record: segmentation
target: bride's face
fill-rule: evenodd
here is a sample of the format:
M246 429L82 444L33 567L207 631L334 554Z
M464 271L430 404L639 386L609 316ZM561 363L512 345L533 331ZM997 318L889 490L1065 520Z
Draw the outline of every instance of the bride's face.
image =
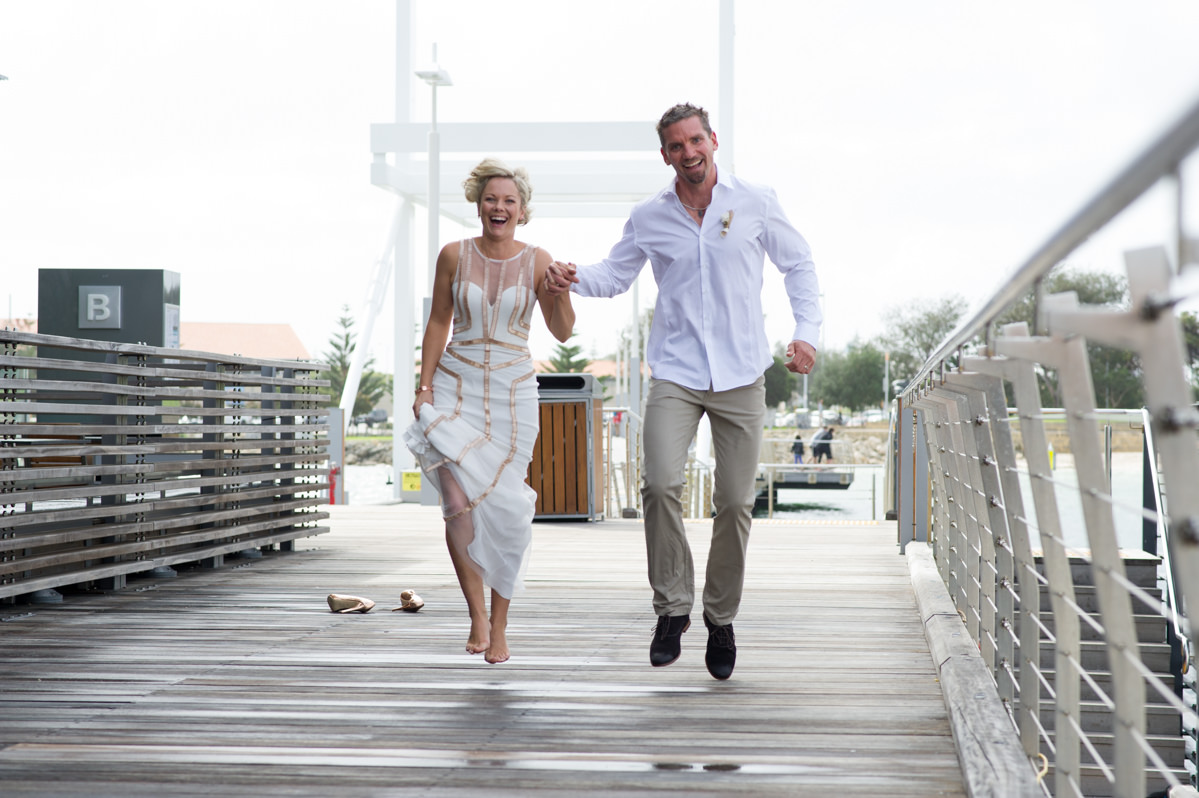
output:
M524 210L520 195L515 182L509 178L496 177L489 180L480 197L479 204L479 213L485 234L501 237L514 237L517 225L523 216Z

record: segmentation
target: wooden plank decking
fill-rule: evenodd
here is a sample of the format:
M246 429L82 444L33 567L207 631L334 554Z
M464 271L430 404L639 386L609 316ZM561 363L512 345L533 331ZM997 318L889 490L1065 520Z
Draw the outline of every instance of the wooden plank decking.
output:
M740 660L731 681L715 682L702 665L705 636L697 608L680 662L660 670L647 665L652 623L639 521L537 523L527 592L513 603L510 662L495 667L465 653L465 610L446 556L436 508L396 505L332 508L331 533L297 542L297 552L227 562L222 570L188 570L173 580L133 580L120 594L68 596L62 605L0 605L0 794L18 796L556 796L963 796L962 776L904 558L897 554L891 525L755 522L745 596L736 626ZM370 614L335 615L324 604L329 591L368 596L379 603ZM409 586L427 601L420 613L389 612ZM699 573L705 557L709 526L690 525Z

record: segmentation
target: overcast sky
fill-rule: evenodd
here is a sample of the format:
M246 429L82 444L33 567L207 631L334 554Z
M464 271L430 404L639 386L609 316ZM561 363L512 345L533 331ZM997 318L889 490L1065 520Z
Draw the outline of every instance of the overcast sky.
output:
M324 351L343 304L360 315L375 260L383 247L396 200L370 183L369 125L395 120L395 4L389 0L0 0L0 118L0 272L13 316L35 315L38 268L163 268L181 273L183 320L290 322L315 358ZM735 128L737 174L775 187L789 216L813 247L824 294L826 349L878 335L887 309L954 293L978 302L1164 127L1199 98L1199 4L1188 0L1037 0L1027 3L738 1L736 5ZM718 0L682 4L627 0L585 5L548 0L501 4L471 0L416 0L412 50L423 61L433 45L456 85L439 91L439 122L647 121L646 151L658 147L651 123L670 105L683 100L707 106L721 133L717 93ZM1111 231L1070 259L1080 268L1117 270L1122 249L1167 241L1169 193L1159 190ZM581 264L602 257L620 233L622 218L584 221L534 219L520 237ZM603 356L632 311L627 300L577 300L579 340L589 356ZM786 340L792 325L777 274L768 266L768 331L772 343ZM378 366L390 370L392 336L391 302L372 339ZM411 79L413 120L429 119L429 89ZM549 357L553 340L538 333L533 355ZM478 232L444 224L442 241ZM654 296L648 268L643 276L643 306Z

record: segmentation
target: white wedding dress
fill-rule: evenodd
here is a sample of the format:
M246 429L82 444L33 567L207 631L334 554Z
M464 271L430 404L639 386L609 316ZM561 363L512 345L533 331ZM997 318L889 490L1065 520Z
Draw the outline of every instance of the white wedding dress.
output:
M405 442L419 460L425 476L442 492L437 469L446 467L466 494L474 535L466 551L487 585L508 599L521 590L531 544L536 495L525 481L538 433L538 390L528 344L531 316L537 304L533 283L536 248L528 245L515 257L500 261L485 257L472 239L463 240L453 285L454 309L452 333L433 380L433 405L422 405L419 418L405 431Z

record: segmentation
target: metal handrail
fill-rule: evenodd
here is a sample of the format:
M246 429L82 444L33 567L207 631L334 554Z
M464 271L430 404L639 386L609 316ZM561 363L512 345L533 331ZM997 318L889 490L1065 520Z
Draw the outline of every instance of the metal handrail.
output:
M1185 113L1089 201L1025 262L1005 278L996 292L967 319L958 325L940 345L908 384L905 395L915 389L955 352L988 329L1001 314L1022 297L1038 280L1135 201L1163 177L1176 172L1181 161L1199 146L1199 101L1195 101Z
M1123 798L1144 796L1148 783L1193 795L1198 785L1194 695L1180 697L1141 660L1142 645L1131 602L1137 601L1163 616L1188 653L1193 637L1195 586L1199 584L1199 497L1188 482L1199 469L1194 438L1197 419L1183 375L1181 331L1172 311L1177 298L1192 295L1194 286L1177 273L1199 251L1184 242L1181 163L1199 147L1199 102L1195 104L1091 199L942 341L897 399L897 514L901 546L923 539L915 553L928 550L996 682L997 696L1012 710L1022 748L1031 761L1048 745L1057 794L1080 794L1088 771ZM1127 577L1112 515L1110 469L1099 468L1110 449L1110 438L1098 439L1087 342L1133 351L1141 358L1148 412L1142 415L1152 468L1160 456L1167 497L1154 482L1156 512L1137 509L1158 522L1166 544L1158 555L1165 574L1165 605ZM1177 181L1176 240L1170 247L1144 247L1125 254L1134 309L1080 307L1071 295L1041 297L1041 280L1060 262L1165 177ZM1065 547L1044 446L1044 424L1035 368L1039 362L1057 370L1065 406L1067 435L1078 460L1078 496L1089 549L1078 552ZM1151 738L1148 689L1178 713L1188 747L1182 755L1187 769L1171 771ZM1032 435L1040 442L1027 453L1034 508L1025 509L1006 414L995 413L1014 396L1025 441ZM1081 719L1080 678L1110 713L1111 757L1103 761ZM1040 538L1053 622L1074 627L1060 637L1041 629L1038 587L1029 533L1048 521L1050 536ZM1015 323L996 336L997 320L1032 289L1053 335ZM1101 690L1083 663L1087 642L1079 639L1079 619L1100 635L1112 686ZM1052 697L1056 725L1048 728L1040 721L1037 678L1048 688L1040 666L1041 644L1055 657ZM1097 598L1098 625L1075 602L1071 557L1081 557ZM982 357L966 357L981 338L986 343ZM1176 524L1169 525L1162 499L1169 498ZM1020 614L1019 639L1012 618ZM1083 748L1095 765L1082 761Z

